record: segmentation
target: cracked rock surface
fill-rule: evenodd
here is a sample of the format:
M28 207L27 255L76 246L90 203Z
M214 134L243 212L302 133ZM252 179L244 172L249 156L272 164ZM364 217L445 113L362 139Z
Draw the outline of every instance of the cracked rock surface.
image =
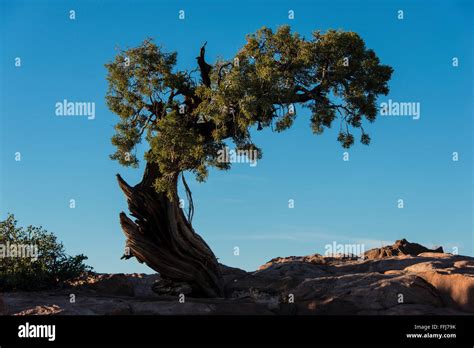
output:
M204 315L296 315L300 314L331 315L337 314L360 315L412 315L423 314L438 315L461 314L472 315L474 311L474 258L444 253L442 249L430 250L416 243L410 243L403 239L393 245L367 251L364 258L350 257L325 257L317 254L301 257L293 256L273 259L252 273L221 265L225 283L226 298L197 299L186 296L186 284L169 284L158 275L132 274L100 274L66 284L59 289L35 292L9 292L0 294L0 314L7 315L113 315L136 314L169 315L193 314Z

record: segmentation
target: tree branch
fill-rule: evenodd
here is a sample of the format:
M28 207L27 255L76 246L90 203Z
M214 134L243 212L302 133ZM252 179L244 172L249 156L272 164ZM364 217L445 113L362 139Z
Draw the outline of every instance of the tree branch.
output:
M151 119L154 115L155 114L151 113L146 120L144 124L140 130L139 133L140 138L143 134L148 125L151 120Z
M203 83L206 87L210 87L211 83L210 77L211 65L207 64L205 61L205 47L207 43L207 42L201 47L200 51L200 55L196 58L199 66L201 78Z
M224 64L223 64L219 67L218 74L218 86L220 86L220 84L222 77L221 72L222 74L222 70L224 67L233 66L233 63L229 62Z
M194 213L194 207L191 190L190 189L185 179L183 171L181 174L182 178L182 181L185 188L186 194L188 201L189 206L187 216L188 221L191 225L193 217Z

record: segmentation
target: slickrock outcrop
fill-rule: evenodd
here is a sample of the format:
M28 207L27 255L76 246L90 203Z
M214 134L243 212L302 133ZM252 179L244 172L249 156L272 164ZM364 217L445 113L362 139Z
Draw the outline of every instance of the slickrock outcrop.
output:
M372 249L364 253L364 257L368 259L376 259L388 257L392 256L407 255L416 256L422 253L428 252L437 253L443 253L443 248L439 246L436 250L431 250L419 244L415 243L410 243L405 239L397 240L394 244L390 246L386 246L379 248Z
M221 265L225 283L226 298L198 299L186 295L186 284L170 284L156 275L132 274L103 274L72 282L57 290L36 292L12 292L0 294L0 314L19 315L98 315L148 314L159 315L177 314L274 315L314 314L319 315L346 314L351 315L399 315L426 314L437 315L474 313L474 257L443 253L442 248L430 250L416 243L410 243L403 239L391 246L367 251L365 258L347 257L326 257L316 254L310 256L278 258L272 259L253 273ZM71 293L76 300L71 303Z

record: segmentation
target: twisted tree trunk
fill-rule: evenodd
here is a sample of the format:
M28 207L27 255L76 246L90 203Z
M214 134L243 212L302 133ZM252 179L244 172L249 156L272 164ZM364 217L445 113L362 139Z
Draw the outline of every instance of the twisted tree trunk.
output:
M147 163L142 181L132 188L117 174L119 185L126 197L131 215L136 218L133 222L124 212L120 212L120 222L127 239L126 244L128 248L125 258L135 257L138 261L146 264L160 274L162 278L170 282L178 284L185 282L191 287L193 296L210 297L223 297L223 280L216 257L203 239L196 233L180 207L177 192L177 184L178 176L174 177L176 190L172 201L164 193L157 193L153 186L155 179L161 175L158 166L152 163Z

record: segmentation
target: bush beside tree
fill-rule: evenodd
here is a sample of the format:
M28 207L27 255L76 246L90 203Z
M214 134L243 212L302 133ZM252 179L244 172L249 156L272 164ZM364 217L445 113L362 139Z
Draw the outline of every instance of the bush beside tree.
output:
M41 227L29 226L25 228L18 226L14 214L9 214L5 221L0 221L0 258L0 291L25 290L38 290L56 287L62 282L73 279L92 272L92 268L83 262L88 258L82 254L71 256L67 255L64 249L64 245L58 241L56 236ZM25 246L32 247L33 255L15 255L17 250L25 250ZM10 250L8 255L6 249Z

